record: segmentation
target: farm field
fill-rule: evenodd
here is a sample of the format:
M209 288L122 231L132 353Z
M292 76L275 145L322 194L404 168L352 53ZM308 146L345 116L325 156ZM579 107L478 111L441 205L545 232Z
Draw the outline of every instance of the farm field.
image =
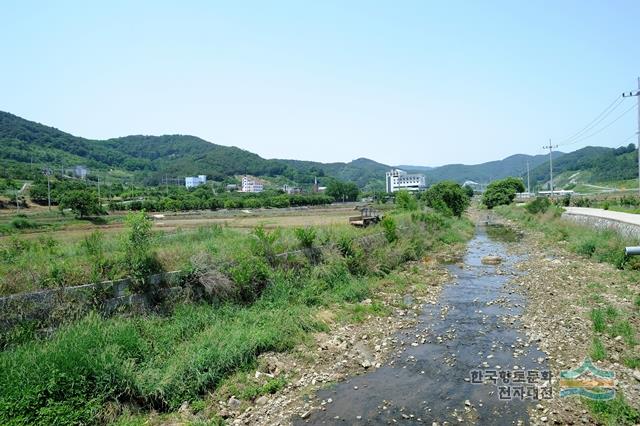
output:
M211 225L216 225L239 229L251 229L260 224L266 228L329 225L347 223L348 217L357 215L356 207L359 203L346 203L327 206L272 209L256 209L154 213L150 215L153 219L153 229L170 232L179 229L191 229ZM110 215L101 217L98 223L87 220L76 220L72 214L63 215L55 210L51 212L40 209L36 211L21 211L25 218L36 225L36 228L22 230L19 234L21 238L31 238L49 237L71 243L97 230L109 234L119 234L124 227L124 218L127 212L114 212ZM16 214L5 210L0 212L0 226L9 224L16 218ZM0 240L9 238L11 234L0 235Z

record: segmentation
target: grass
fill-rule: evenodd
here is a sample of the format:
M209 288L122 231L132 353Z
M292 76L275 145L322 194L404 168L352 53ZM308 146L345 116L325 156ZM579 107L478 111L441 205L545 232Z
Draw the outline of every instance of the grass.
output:
M633 425L640 422L640 413L637 409L630 406L625 400L621 392L616 392L616 398L610 401L598 401L586 400L585 403L597 420L603 424L612 426L623 425Z
M344 321L361 321L370 315L386 315L389 309L375 300L375 292L381 279L405 262L419 259L425 252L469 237L472 226L464 219L441 218L435 228L405 214L390 214L397 225L395 242L387 242L378 227L362 230L344 226L318 228L313 243L326 246L318 263L312 262L304 256L279 258L274 265L269 264L271 251L298 247L300 242L293 232L279 232L277 238L258 238L259 232L250 235L218 227L167 235L155 234L152 246L159 261L182 260L196 275L209 264L225 272L231 280L234 292L226 299L216 299L208 303L177 303L168 315L118 316L106 319L93 313L77 322L63 325L49 338L38 338L28 326L20 330L16 338L0 354L0 424L90 424L97 423L140 424L152 409L164 414L177 410L184 401L198 404L206 394L219 387L233 375L251 368L261 353L287 351L309 338L310 333L327 330L327 325L316 317L317 311L340 309ZM98 244L93 238L83 246L65 247L54 243L33 245L17 239L14 260L26 265L26 252L48 259L62 260L71 265L76 261L108 252L110 247L119 248L120 241L105 240ZM238 397L249 399L276 391L286 385L286 378L275 378L262 384L237 386ZM208 261L190 263L197 252ZM402 277L392 273L391 278L400 284ZM364 305L357 303L372 297L372 303Z
M600 333L605 331L606 323L605 316L604 312L600 309L592 309L591 314L591 318L593 325L593 331Z
M599 361L603 360L607 357L607 353L605 348L602 342L598 337L594 337L592 343L590 354L591 359L595 361Z

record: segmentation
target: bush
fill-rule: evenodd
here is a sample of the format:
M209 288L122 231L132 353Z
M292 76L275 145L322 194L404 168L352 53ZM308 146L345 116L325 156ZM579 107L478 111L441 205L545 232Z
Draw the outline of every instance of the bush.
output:
M317 235L314 228L308 227L310 228L295 228L294 233L299 242L301 248L312 248Z
M468 207L470 200L465 190L457 183L449 181L443 181L432 186L423 194L423 198L426 202L427 206L431 207L441 212L452 214L455 216L460 217L467 207Z
M536 199L526 204L525 208L529 213L534 214L545 213L551 205L550 200L546 197L537 197Z
M152 222L144 212L128 213L125 221L127 228L124 241L124 251L125 255L124 262L127 269L132 278L138 281L143 281L146 276L160 270L158 263L155 257L151 252L151 247L152 231L151 233Z
M280 233L279 229L268 233L261 224L257 227L253 229L252 235L256 238L251 241L251 246L254 254L267 260L267 261L271 266L275 266L277 263L276 251L275 244L280 237Z
M10 222L10 226L15 229L21 230L37 228L38 226L36 223L28 219L20 217L16 217Z
M381 222L381 226L383 227L383 232L388 242L391 243L395 242L398 238L397 231L397 227L395 221L390 216L385 216Z
M414 211L418 209L418 204L416 199L409 191L405 190L401 190L396 193L395 198L395 202L398 208L402 210L410 211Z

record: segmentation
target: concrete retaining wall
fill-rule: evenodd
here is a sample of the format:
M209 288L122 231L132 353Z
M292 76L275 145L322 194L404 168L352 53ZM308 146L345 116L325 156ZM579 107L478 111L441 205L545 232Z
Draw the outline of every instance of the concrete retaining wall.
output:
M640 226L631 224L613 219L597 217L597 216L578 214L574 213L564 212L562 218L579 224L601 229L612 229L624 236L629 238L640 239Z
M126 311L144 311L156 306L160 302L184 296L189 290L183 284L184 275L181 270L148 276L143 291L135 285L134 281L128 278L114 281L108 281L77 286L43 290L31 293L23 293L0 298L0 330L6 332L18 324L25 321L37 321L41 327L54 327L62 322L78 318L92 310L96 310L106 315L111 315L117 312Z

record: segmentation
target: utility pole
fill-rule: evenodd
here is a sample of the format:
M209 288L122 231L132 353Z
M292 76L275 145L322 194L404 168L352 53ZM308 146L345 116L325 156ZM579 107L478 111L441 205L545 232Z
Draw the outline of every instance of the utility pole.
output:
M529 161L527 161L527 191L530 197L531 194L530 187L530 170Z
M638 90L635 94L632 92L622 94L623 98L636 96L638 99L638 128L637 132L638 138L637 146L638 154L638 189L640 195L640 77L638 77Z
M549 139L549 144L548 146L544 146L543 149L549 149L550 174L550 196L553 197L554 190L553 181L553 169L552 156L552 152L553 148L557 148L558 146L559 145L555 145L555 146L551 144L551 139Z

